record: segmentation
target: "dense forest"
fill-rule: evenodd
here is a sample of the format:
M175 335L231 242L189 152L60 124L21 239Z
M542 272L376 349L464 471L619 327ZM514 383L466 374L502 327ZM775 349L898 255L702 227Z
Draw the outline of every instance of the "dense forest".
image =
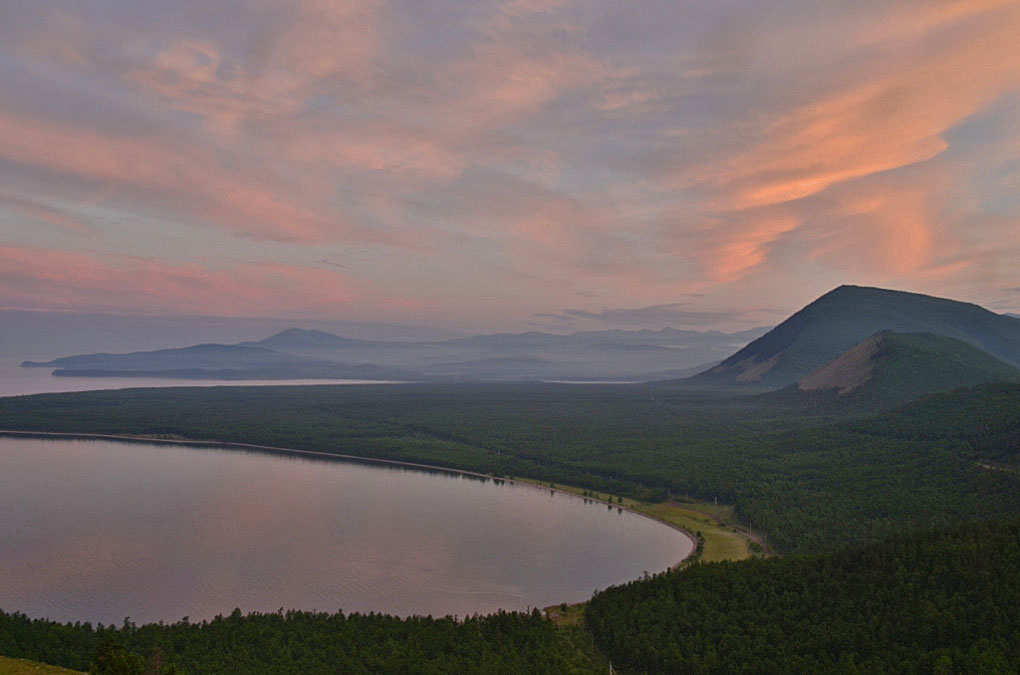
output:
M0 611L0 654L44 662L79 670L88 670L95 657L112 643L141 663L158 649L164 664L190 674L225 675L273 673L285 675L400 673L515 673L585 674L605 672L605 665L591 647L590 639L577 632L556 628L536 610L530 613L504 612L466 619L419 617L403 619L377 614L334 614L294 611L242 615L240 611L208 621L136 626L126 620L122 626L94 627L89 624L63 624Z
M1020 513L1020 483L1007 471L994 470L997 463L1016 461L1017 421L1009 412L1020 408L1020 385L988 385L923 400L877 417L822 395L809 398L779 394L740 398L663 386L421 385L378 387L278 387L129 390L33 396L0 400L0 428L45 431L124 433L232 441L424 463L502 475L530 477L649 500L690 497L735 504L740 517L782 553L816 553L836 550L848 544L876 541L905 530L921 530L987 517Z
M1018 463L1020 384L986 385L940 394L879 414L825 395L805 396L781 392L740 398L661 385L422 385L155 389L44 395L0 400L0 428L39 431L114 433L238 442L424 463L505 476L524 476L649 500L698 498L736 504L737 514L785 556L739 563L703 564L605 591L594 598L586 615L590 634L558 629L536 614L505 614L462 620L287 612L241 616L239 612L205 623L92 628L0 613L0 653L85 669L104 640L112 639L140 659L157 649L185 672L605 672L596 646L623 672L1015 672L1020 669L1019 520L993 521L1020 514Z
M832 554L694 565L680 573L667 573L597 593L586 609L587 624L601 649L621 671L657 673L1015 673L1020 660L1020 520L974 523L952 529L905 536Z

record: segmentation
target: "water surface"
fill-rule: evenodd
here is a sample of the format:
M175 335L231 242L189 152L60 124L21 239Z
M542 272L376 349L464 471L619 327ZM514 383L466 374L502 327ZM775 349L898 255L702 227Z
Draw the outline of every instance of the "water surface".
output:
M35 394L117 389L141 387L189 387L244 386L309 385L328 384L332 385L401 384L396 382L371 380L302 379L246 380L183 379L179 378L52 376L53 368L23 368L17 364L0 362L0 397Z
M245 612L284 608L443 615L526 608L587 599L594 590L667 568L690 553L693 543L683 534L648 518L548 490L440 472L426 472L403 467L206 447L110 441L0 437L0 608L54 619L110 622L203 619L240 607Z

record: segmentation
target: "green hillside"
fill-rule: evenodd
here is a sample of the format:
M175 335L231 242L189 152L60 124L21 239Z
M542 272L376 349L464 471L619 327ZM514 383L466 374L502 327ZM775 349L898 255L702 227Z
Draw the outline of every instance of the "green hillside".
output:
M125 620L123 626L93 626L88 623L62 623L0 611L0 647L5 653L86 670L99 650L111 642L141 660L159 648L164 664L171 664L191 675L261 675L269 673L311 675L398 673L444 674L449 673L485 675L527 673L558 675L594 675L607 670L587 637L576 630L558 629L536 609L529 613L502 611L484 616L435 618L417 616L401 618L379 614L353 614L298 611L241 614L240 610L202 622L153 623L137 626ZM60 669L38 673L69 673Z
M76 675L82 672L70 670L60 667L22 659L17 659L0 656L0 675Z
M958 339L1009 363L1020 366L1020 320L991 312L977 305L917 294L867 287L841 286L816 300L761 337L711 369L690 379L692 384L722 384L780 388L795 383L877 332L887 330L908 333L921 332Z
M598 646L621 672L685 673L1014 673L1020 658L1020 521L1015 521L975 523L953 529L901 537L824 556L756 559L734 563L697 564L685 570L613 588L593 597L585 618Z
M894 411L852 426L860 431L888 438L915 439L927 442L936 441L951 442L964 446L972 456L985 460L1015 464L1020 462L1020 387L1011 382L978 386L937 394Z
M927 333L898 333L886 330L875 334L802 379L796 387L802 391L820 391L833 393L840 399L873 407L890 407L934 393L991 382L1020 380L1020 370L961 340Z

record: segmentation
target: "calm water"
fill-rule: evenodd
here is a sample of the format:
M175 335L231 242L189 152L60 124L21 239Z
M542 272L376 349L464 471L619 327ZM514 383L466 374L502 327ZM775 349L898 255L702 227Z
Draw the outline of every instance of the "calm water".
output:
M288 380L198 380L143 377L81 377L53 376L51 368L23 368L15 363L0 363L0 397L32 394L146 387L240 386L248 386L330 384L334 385L343 384L355 385L366 384L379 384L385 382L365 380L324 380L310 379Z
M207 618L239 607L244 611L272 611L282 608L444 615L526 608L586 599L594 590L666 568L688 555L693 545L685 535L652 520L539 488L399 467L248 452L233 449L89 440L52 440L0 437L0 608L61 620L119 621L129 615L135 622Z

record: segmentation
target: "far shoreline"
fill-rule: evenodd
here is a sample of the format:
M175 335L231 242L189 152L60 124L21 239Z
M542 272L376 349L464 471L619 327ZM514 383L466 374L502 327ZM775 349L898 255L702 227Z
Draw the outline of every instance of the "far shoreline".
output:
M677 524L636 509L629 505L608 503L591 497L585 497L568 489L566 485L549 487L536 479L499 477L489 474L428 464L336 453L236 442L179 438L161 438L149 435L109 434L82 432L49 432L0 429L0 437L59 438L71 440L106 440L124 442L141 442L160 445L176 445L257 450L285 456L309 457L380 464L398 467L403 467L487 480L499 481L544 491L548 490L571 498L602 503L664 525L686 537L691 544L691 551L683 558L669 567L667 571L677 570L686 564L696 560L698 552L698 540L695 533Z

